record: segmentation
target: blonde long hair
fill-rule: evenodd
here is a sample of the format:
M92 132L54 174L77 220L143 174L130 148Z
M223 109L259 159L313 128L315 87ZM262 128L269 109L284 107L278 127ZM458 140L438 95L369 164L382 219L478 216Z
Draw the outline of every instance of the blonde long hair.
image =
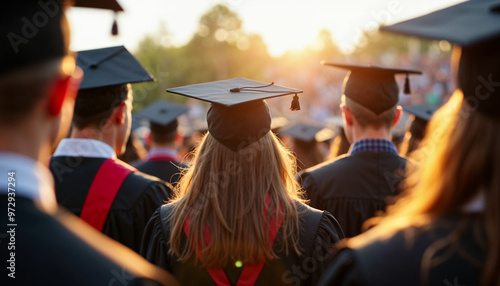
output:
M406 184L406 191L393 206L388 207L387 216L371 219L368 224L379 224L365 234L350 240L346 243L351 247L358 247L378 238L384 238L392 235L395 231L403 229L409 226L420 226L427 225L433 218L459 211L467 203L481 192L484 194L485 205L483 213L485 221L487 258L484 263L482 279L482 285L500 285L500 277L498 271L500 267L500 210L498 206L500 199L500 126L497 121L472 110L464 101L462 91L457 91L446 105L438 111L430 122L428 135L424 139L418 152L423 152L421 165L417 170L409 175ZM446 239L438 241L441 246L433 245L429 248L443 247L451 245L458 240L463 229L463 225Z
M268 233L271 217L275 219L278 213L284 218L276 240L282 242L281 249L287 252L291 249L300 255L299 238L299 217L294 201L301 201L300 189L295 177L296 162L293 156L278 140L272 132L268 133L257 141L237 151L233 151L222 145L209 132L205 135L195 153L193 164L183 176L176 188L176 193L172 202L173 210L169 219L171 228L170 245L170 254L176 255L181 262L185 262L198 253L197 245L201 245L202 267L222 267L231 262L240 261L244 263L254 264L264 260L264 258L274 259L278 257L269 244ZM181 239L185 222L188 217L190 221L189 232L189 242L182 245ZM211 238L210 243L206 243L204 236L205 226L209 229ZM266 209L266 199L269 194L270 204ZM263 218L265 208L268 216Z

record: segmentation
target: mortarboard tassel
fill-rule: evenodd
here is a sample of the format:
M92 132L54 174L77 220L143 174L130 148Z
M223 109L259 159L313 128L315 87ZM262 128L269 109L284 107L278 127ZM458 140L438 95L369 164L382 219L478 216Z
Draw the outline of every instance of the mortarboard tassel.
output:
M118 34L118 27L116 18L116 14L115 12L114 22L113 20L112 30L111 32L113 36L117 36Z
M411 93L410 88L409 79L409 75L407 72L406 76L404 88L404 94L409 94Z
M299 98L297 94L295 94L292 101L290 109L292 111L296 111L300 110L300 107Z

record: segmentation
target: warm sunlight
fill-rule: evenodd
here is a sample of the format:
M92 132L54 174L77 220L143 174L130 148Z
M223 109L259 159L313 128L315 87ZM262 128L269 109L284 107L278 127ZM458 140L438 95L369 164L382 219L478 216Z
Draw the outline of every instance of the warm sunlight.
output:
M71 48L75 50L89 49L112 45L123 44L133 51L142 38L148 35L168 34L162 42L168 45L180 46L186 44L198 30L200 17L218 3L225 5L241 18L243 31L261 35L271 56L279 56L289 50L300 50L307 46L316 47L315 41L320 30L327 29L342 52L349 53L364 42L363 31L376 29L380 23L391 23L402 20L457 3L462 0L449 0L436 2L431 0L417 1L383 0L332 1L318 0L305 1L297 0L278 0L272 1L258 0L246 1L242 0L178 1L145 0L143 1L121 0L120 3L126 11L117 15L119 35L113 38L110 33L114 17L112 12L92 9L76 8L70 9L69 18L72 30ZM229 36L220 30L217 37L224 38ZM243 42L239 44L243 47L247 44Z

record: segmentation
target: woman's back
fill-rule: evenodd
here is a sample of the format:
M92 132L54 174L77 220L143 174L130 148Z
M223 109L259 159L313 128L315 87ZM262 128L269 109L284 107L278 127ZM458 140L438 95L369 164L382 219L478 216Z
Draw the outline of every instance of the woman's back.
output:
M485 245L486 238L484 218L476 214L456 214L434 219L430 224L423 227L412 227L402 230L387 238L374 240L370 244L354 249L341 249L322 280L322 285L373 285L475 285L479 283L487 251Z
M300 213L300 232L299 243L302 251L300 256L291 249L286 250L280 249L281 241L277 240L272 244L279 258L266 261L260 273L256 273L258 276L255 285L315 285L323 272L331 255L332 246L343 237L342 231L336 220L328 213L314 209L300 203L296 203ZM172 209L172 205L163 205L153 216L145 231L145 236L150 239L143 241L142 255L149 261L169 271L184 285L213 285L214 281L207 270L201 267L198 258L193 258L185 263L179 262L177 257L168 253L168 238L171 233L167 218ZM245 266L233 261L223 268L225 274L231 285L236 285L241 276ZM188 242L185 232L181 240L184 246Z

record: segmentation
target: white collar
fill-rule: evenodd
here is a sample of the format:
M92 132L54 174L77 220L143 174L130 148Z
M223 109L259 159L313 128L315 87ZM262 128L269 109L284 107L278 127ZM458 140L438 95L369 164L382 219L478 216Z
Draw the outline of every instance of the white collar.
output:
M61 141L58 146L53 156L85 157L102 158L117 158L116 154L112 147L107 144L97 140L93 139L71 138L66 138Z
M176 158L178 157L177 153L174 149L168 148L154 148L156 149L151 149L148 153L148 157L150 157L164 155L174 158Z
M54 184L53 177L47 167L36 161L30 158L20 154L11 152L0 152L0 176L6 179L4 184L0 187L0 194L5 195L9 193L15 193L15 197L22 197L30 199L40 204L46 210L54 210L57 206L54 189ZM14 172L15 185L8 186L7 178L9 177L8 172ZM11 187L14 191L9 191L8 187Z

